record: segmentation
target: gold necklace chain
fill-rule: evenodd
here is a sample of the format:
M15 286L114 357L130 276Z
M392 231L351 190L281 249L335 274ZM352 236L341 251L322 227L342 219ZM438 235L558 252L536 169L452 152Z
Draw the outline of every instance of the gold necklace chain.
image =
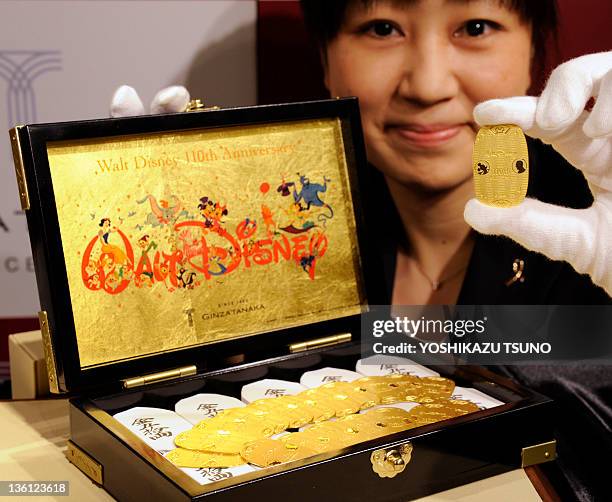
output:
M417 269L420 273L429 283L433 292L438 290L449 281L457 276L467 268L469 264L466 264L443 279L433 280L428 276L422 268L419 262L415 258L411 261L413 261Z

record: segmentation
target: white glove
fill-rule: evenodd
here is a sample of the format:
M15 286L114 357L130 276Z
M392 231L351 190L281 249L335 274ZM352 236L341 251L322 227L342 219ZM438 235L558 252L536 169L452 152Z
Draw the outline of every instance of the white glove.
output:
M151 103L150 108L150 114L170 113L183 111L186 107L190 100L190 95L186 88L182 86L172 86L163 89L156 94ZM145 109L143 104L135 89L127 85L123 85L116 90L112 98L110 108L110 113L111 117L127 117L145 114Z
M473 199L467 203L464 214L465 220L480 233L506 235L530 250L540 252L552 259L568 261L578 272L589 274L594 283L604 288L612 297L612 51L583 56L564 63L554 70L540 98L530 97L518 97L492 100L479 104L474 111L475 120L482 125L517 124L529 135L549 144L584 174L594 197L594 204L588 209L576 210L543 203L533 199L525 199L520 205L509 208L497 208L485 205ZM591 97L597 99L591 112L585 111L585 106Z

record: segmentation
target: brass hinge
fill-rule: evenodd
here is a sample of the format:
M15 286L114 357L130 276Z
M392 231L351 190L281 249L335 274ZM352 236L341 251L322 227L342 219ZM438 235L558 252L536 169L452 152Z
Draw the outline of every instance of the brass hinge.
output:
M67 459L86 475L93 481L99 485L103 485L103 466L88 454L73 443L72 441L68 440L67 445L67 449L65 453Z
M43 347L49 383L50 393L60 394L55 354L51 340L51 336L47 312L41 310L38 314L41 332L42 334Z
M312 349L330 346L350 342L352 338L352 333L344 333L337 335L329 336L312 340L306 342L296 343L289 346L290 353L294 353L301 352Z
M218 110L221 108L217 105L208 107L199 99L193 99L188 103L183 111L186 112L201 111L205 111Z
M19 131L26 126L21 125L13 128L9 131L16 175L22 209L25 211L30 209L30 202L26 179L22 153L20 142Z
M521 467L526 467L552 461L556 459L556 440L532 446L523 448L521 454Z
M197 373L197 369L195 365L188 366L160 372L122 380L124 389L127 389L147 385L158 382L175 379L181 377L194 375Z

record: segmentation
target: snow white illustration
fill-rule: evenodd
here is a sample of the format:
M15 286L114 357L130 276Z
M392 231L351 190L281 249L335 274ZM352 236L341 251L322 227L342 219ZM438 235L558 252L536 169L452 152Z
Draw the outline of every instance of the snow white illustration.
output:
M124 265L127 261L127 257L124 251L117 246L108 243L110 233L117 229L114 227L111 228L111 220L108 218L102 218L99 224L101 228L98 234L102 248L102 253L112 254L115 264Z

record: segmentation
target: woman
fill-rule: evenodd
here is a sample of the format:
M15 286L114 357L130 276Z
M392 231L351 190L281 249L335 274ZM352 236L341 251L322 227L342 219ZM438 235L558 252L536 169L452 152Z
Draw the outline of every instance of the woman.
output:
M485 236L471 230L463 216L465 204L473 197L471 157L477 126L473 118L474 106L490 99L525 95L531 83L531 72L542 60L547 35L555 29L556 13L554 0L452 0L373 1L363 0L301 0L306 20L319 44L325 72L325 82L332 96L359 96L368 157L377 199L386 208L380 219L389 222L378 237L383 244L390 302L401 304L535 304L610 303L610 296L565 262L552 261L506 238ZM586 500L606 493L602 462L588 462L590 444L596 441L603 458L611 458L610 407L605 403L604 392L610 392L610 371L606 368L518 368L505 370L523 383L539 389L561 402L562 434L559 442L560 462L575 493ZM530 140L530 196L545 202L579 208L589 207L593 201L584 177L550 148L536 140ZM133 90L123 86L114 96L111 112L114 116L144 113L144 107ZM162 90L154 100L152 112L180 110L190 98L184 88ZM577 432L591 434L591 441L583 442Z
M391 222L382 231L390 299L396 304L571 304L610 303L610 297L587 276L578 274L567 262L552 261L506 238L484 236L473 231L463 218L464 208L473 195L471 152L478 127L473 118L474 106L491 99L525 95L531 83L531 71L541 61L547 36L556 27L555 1L449 1L441 0L387 1L301 0L305 18L320 47L326 84L332 96L358 95L369 162L377 169L371 173L378 186L377 201L389 202L384 220ZM596 444L605 457L612 453L611 408L604 397L612 390L611 367L501 367L502 372L555 398L560 406L559 464L576 496L587 501L607 494L605 473L598 461L588 461L590 449ZM583 176L550 148L536 140L529 140L531 173L529 196L545 202L586 209L594 202ZM514 116L498 108L494 112ZM517 106L531 106L520 101Z
M326 84L332 96L358 95L369 161L382 173L381 199L392 201L387 220L395 223L384 229L390 293L394 304L424 304L428 303L503 304L610 303L608 295L564 263L550 261L506 239L485 237L473 232L463 218L463 208L473 196L471 157L477 126L473 118L474 106L489 99L525 95L530 85L532 66L540 66L548 33L555 29L555 2L500 1L447 2L443 0L403 2L345 1L302 1L306 19L321 49ZM532 173L529 196L549 202L561 203L573 207L587 207L593 202L583 177L541 144L530 141Z

